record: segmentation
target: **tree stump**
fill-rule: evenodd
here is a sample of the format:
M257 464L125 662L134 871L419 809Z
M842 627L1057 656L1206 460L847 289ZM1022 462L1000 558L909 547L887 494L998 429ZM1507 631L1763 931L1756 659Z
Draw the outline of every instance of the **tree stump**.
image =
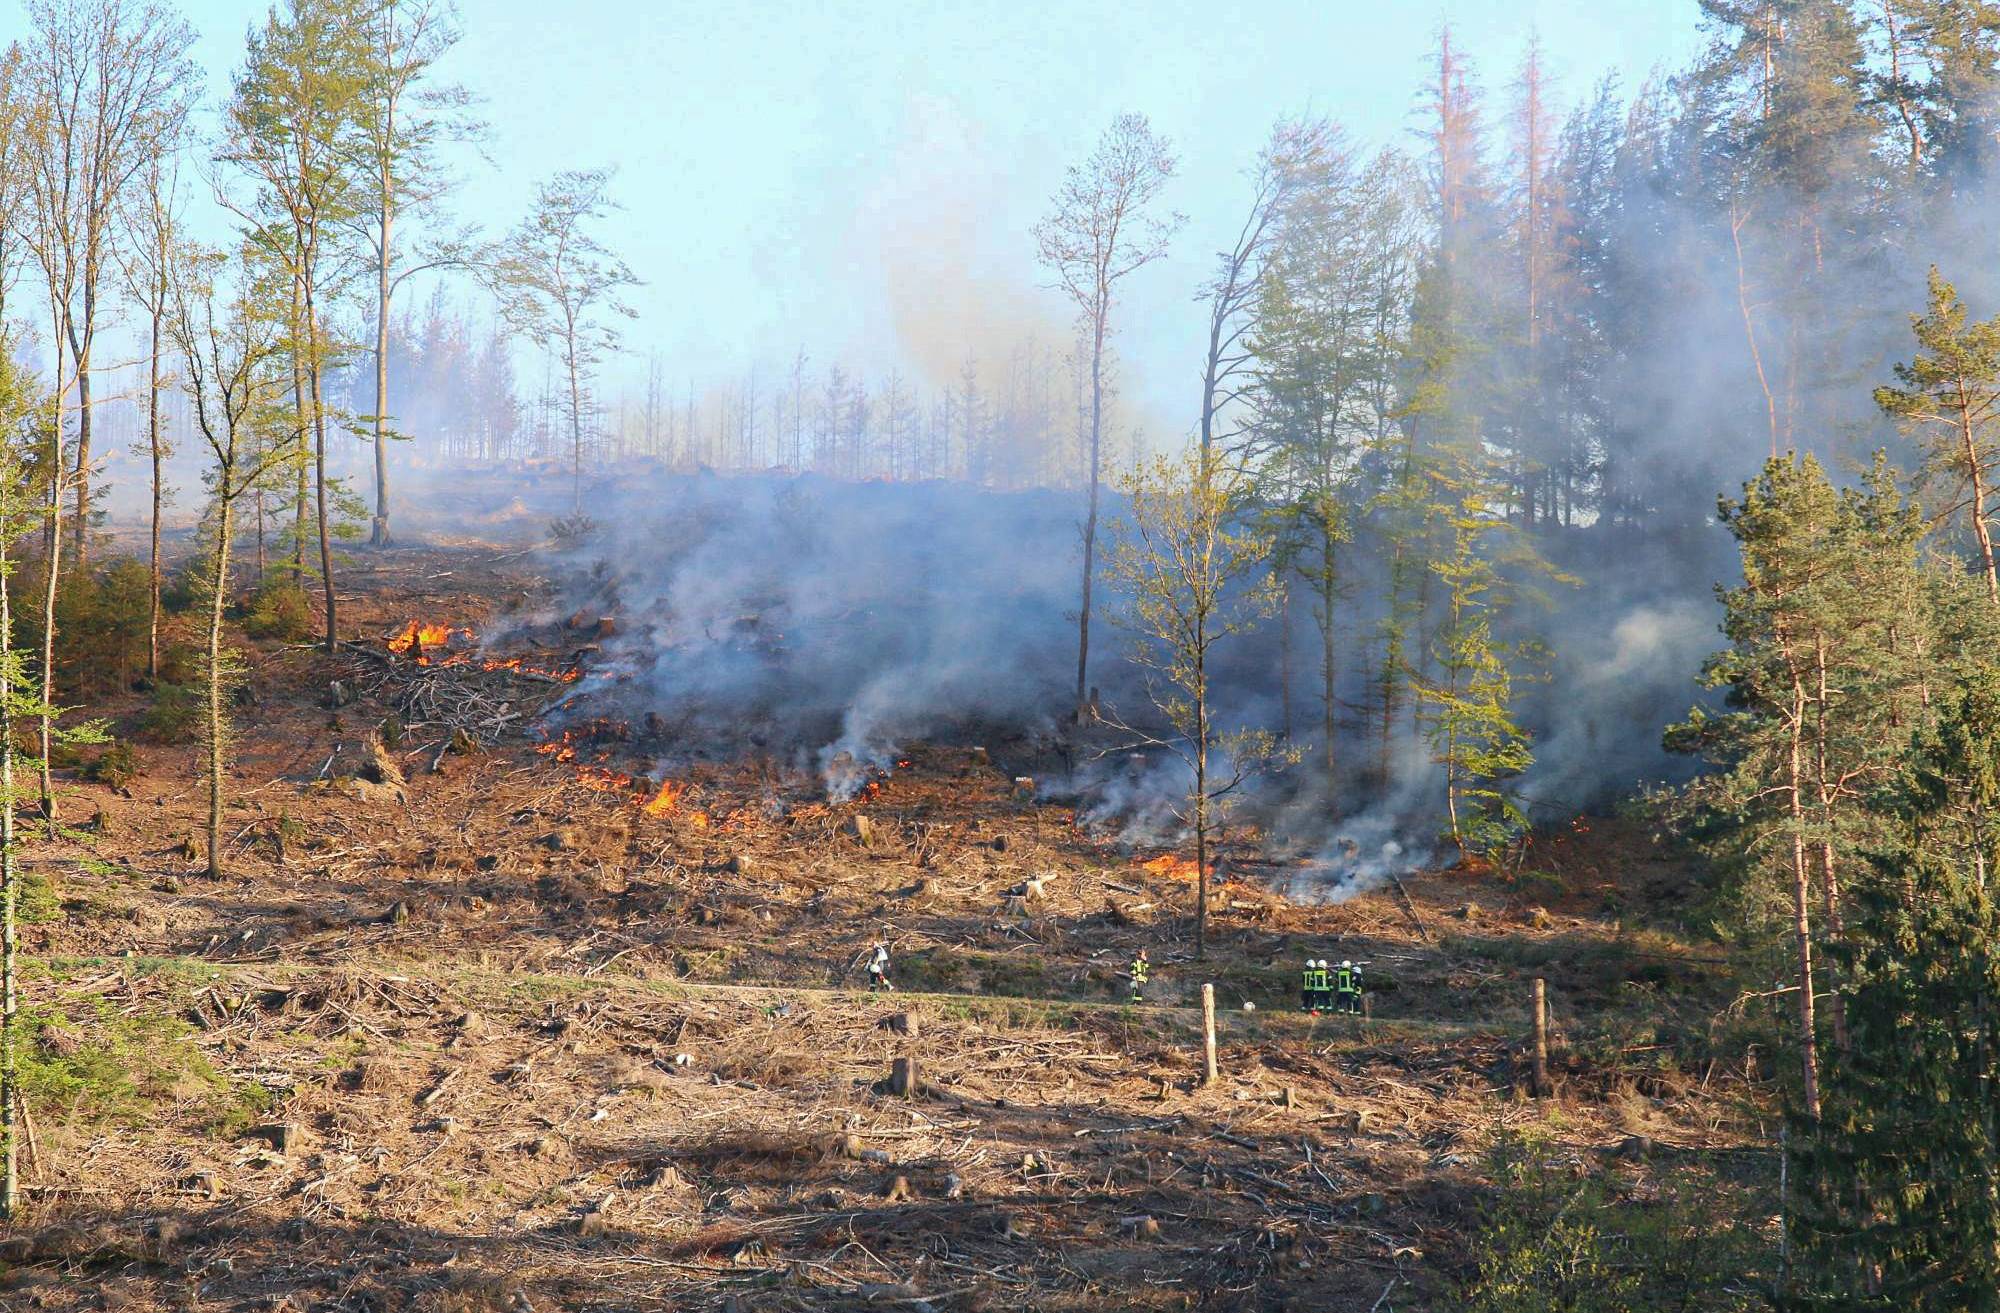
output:
M916 1060L912 1057L898 1057L893 1060L890 1081L891 1092L900 1097L913 1097L921 1092L921 1083Z

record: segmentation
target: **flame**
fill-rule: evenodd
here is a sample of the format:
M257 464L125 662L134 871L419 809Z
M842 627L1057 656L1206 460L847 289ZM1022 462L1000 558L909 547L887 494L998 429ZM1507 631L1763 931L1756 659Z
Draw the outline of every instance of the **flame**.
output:
M642 804L641 809L647 816L656 817L671 814L678 809L680 800L686 791L686 786L670 779L663 782L654 796Z
M473 664L476 658L469 652L444 650L454 645L466 646L477 642L474 629L411 619L401 630L386 640L387 649L398 654L415 651L416 665L428 667L449 667ZM510 671L537 676L564 683L576 682L582 673L576 668L563 669L529 663L526 657L477 659L478 668L487 671Z
M671 780L665 780L651 799L641 803L641 812L650 817L675 816L694 829L710 829L711 818L701 810L681 811L681 803L688 793L688 785Z
M1192 860L1173 854L1166 854L1138 864L1142 869L1154 875L1165 877L1192 881L1198 877L1199 872L1197 864Z
M434 664L456 664L466 658L461 654L450 655L439 663L429 653L446 647L454 641L471 642L474 634L469 628L459 628L412 619L397 633L386 640L387 649L396 653L415 652L417 664L427 666Z
M480 662L481 669L488 671L511 671L544 677L566 683L574 682L580 678L581 671L574 668L558 669L528 664L524 656L500 659L487 659Z

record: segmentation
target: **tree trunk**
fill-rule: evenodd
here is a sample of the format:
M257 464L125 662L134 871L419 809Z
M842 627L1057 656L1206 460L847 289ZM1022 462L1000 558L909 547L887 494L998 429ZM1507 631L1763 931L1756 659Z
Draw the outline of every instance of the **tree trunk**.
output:
M322 391L322 370L319 347L319 334L312 286L309 282L306 289L306 309L309 340L308 376L314 436L314 472L316 515L325 617L325 649L330 654L337 650L337 608L327 509L326 435Z
M1818 1075L1811 934L1809 920L1810 880L1806 849L1803 798L1803 743L1806 696L1803 684L1795 675L1789 766L1789 804L1792 822L1794 927L1796 936L1803 1095L1808 1115L1817 1122L1821 1114Z
M1844 926L1833 839L1835 814L1839 789L1830 777L1827 722L1829 691L1825 634L1815 635L1816 717L1814 754L1823 833L1819 846L1823 908L1828 936L1836 942L1843 938ZM1848 1047L1844 1000L1836 973L1829 962L1828 1013L1835 1049L1844 1054Z
M1098 515L1101 472L1102 356L1104 343L1106 311L1101 306L1094 315L1091 373L1091 416L1088 506L1084 532L1076 698L1076 721L1083 724L1088 704L1088 656L1094 568L1094 549Z
M1208 770L1208 727L1205 689L1204 658L1197 651L1195 663L1195 709L1196 717L1195 758L1196 776L1194 801L1197 877L1197 959L1205 958L1209 876L1208 841L1209 818L1206 785Z
M221 660L221 639L226 596L233 504L229 492L232 470L226 461L219 472L218 486L224 491L219 498L217 537L212 564L210 610L206 640L207 670L207 716L206 723L208 762L207 874L213 879L221 876L224 770L224 717Z
M1962 442L1972 497L1972 525L1980 548L1990 601L2000 607L2000 573L1996 573L1995 553L1986 512L1987 491L1971 416L1972 403L1961 378L1959 386L1960 401L1958 409Z
M76 501L73 530L76 546L76 566L79 571L87 570L89 542L90 468L93 431L93 410L91 396L90 362L95 321L94 312L96 272L94 258L86 255L83 295L84 311L84 331L80 342L76 340L75 325L71 323L72 350L76 361L79 417L78 438L75 459Z
M1280 645L1281 738L1289 743L1294 736L1293 677L1293 616L1294 598L1291 580L1287 577L1281 581Z
M152 314L149 358L148 431L151 462L151 508L149 574L148 679L157 681L159 673L159 628L162 590L161 541L163 458L159 413L161 324L165 303L165 289L162 285Z
M582 462L580 394L577 357L577 330L574 318L566 320L567 327L565 359L570 399L570 415L572 434L573 480L573 515L581 517L581 466Z
M1757 341L1749 299L1745 265L1740 233L1742 227L1748 220L1748 216L1732 214L1732 238L1734 247L1737 297L1751 361L1766 404L1770 443L1769 458L1776 459L1779 454L1779 430L1776 405L1768 380Z
M1323 534L1321 568L1319 582L1319 613L1317 618L1321 641L1322 745L1322 767L1328 787L1331 791L1336 763L1335 739L1337 727L1336 678L1336 654L1334 612L1337 589L1334 562L1335 544L1330 526Z
M18 1216L18 1082L16 1044L17 1013L17 863L14 795L16 754L11 699L12 690L0 684L0 1218L10 1221ZM12 650L8 541L0 535L0 671L9 667Z
M294 411L297 426L294 492L294 526L293 561L294 581L302 590L305 586L305 546L307 535L308 473L305 368L300 346L303 339L300 285L295 276L293 281L291 370Z
M377 305L374 420L375 509L370 542L377 547L389 546L391 540L386 445L388 440L386 423L388 380L387 357L390 327L390 270L393 212L387 196L391 180L385 159L380 180L382 190L377 271ZM389 109L393 131L393 99Z
M51 768L53 737L53 720L56 713L54 661L57 600L63 535L58 531L49 540L46 561L47 576L43 596L43 640L41 656L41 711L39 717L39 806L44 819L54 820L56 814ZM54 504L51 509L52 520L59 519L61 470L59 457L51 472L55 485Z

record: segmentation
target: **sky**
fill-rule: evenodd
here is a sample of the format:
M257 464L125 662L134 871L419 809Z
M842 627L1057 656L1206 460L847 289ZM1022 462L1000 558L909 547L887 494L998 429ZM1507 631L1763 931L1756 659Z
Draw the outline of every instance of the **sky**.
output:
M1454 0L1430 5L1378 0L1273 0L1258 4L1008 0L805 0L786 4L691 0L459 0L463 38L441 73L479 95L491 131L484 158L461 156L454 213L495 236L519 219L538 180L562 168L613 167L620 210L602 232L642 280L615 380L633 387L655 349L668 379L731 386L755 363L771 384L802 345L820 365L835 358L873 374L895 364L933 384L948 381L968 352L1000 352L1027 332L1062 342L1071 316L1035 265L1032 231L1067 165L1083 158L1115 114L1142 111L1173 144L1182 166L1165 202L1189 217L1169 259L1133 275L1117 317L1124 389L1150 427L1185 427L1193 412L1203 333L1194 294L1248 199L1243 173L1276 119L1309 111L1339 121L1358 145L1413 144L1427 57L1447 22L1493 94L1504 93L1530 33L1538 33L1560 96L1578 98L1608 71L1631 85L1656 69L1681 67L1701 45L1696 0ZM219 102L261 0L183 0ZM17 36L24 21L18 2L0 12L0 37Z

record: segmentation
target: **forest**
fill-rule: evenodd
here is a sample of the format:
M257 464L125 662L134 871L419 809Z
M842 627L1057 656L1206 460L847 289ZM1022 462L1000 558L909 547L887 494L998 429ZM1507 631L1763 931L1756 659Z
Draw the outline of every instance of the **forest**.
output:
M1408 63L1411 129L1389 142L1302 111L1243 151L1224 244L1185 288L1178 411L1142 388L1134 292L1166 281L1192 242L1184 155L1140 105L1094 125L1010 250L1061 326L933 324L895 357L834 340L702 378L660 346L614 220L642 186L609 128L501 219L467 204L468 170L514 171L457 56L482 14L446 0L276 0L224 70L199 64L202 34L165 0L28 0L0 30L0 562L0 1305L60 1309L1269 1309L2000 1309L2000 818L2000 288L1991 220L2000 143L2000 9L1974 0L1697 0L1697 58L1568 90L1524 21L1510 66L1480 66L1448 23Z

